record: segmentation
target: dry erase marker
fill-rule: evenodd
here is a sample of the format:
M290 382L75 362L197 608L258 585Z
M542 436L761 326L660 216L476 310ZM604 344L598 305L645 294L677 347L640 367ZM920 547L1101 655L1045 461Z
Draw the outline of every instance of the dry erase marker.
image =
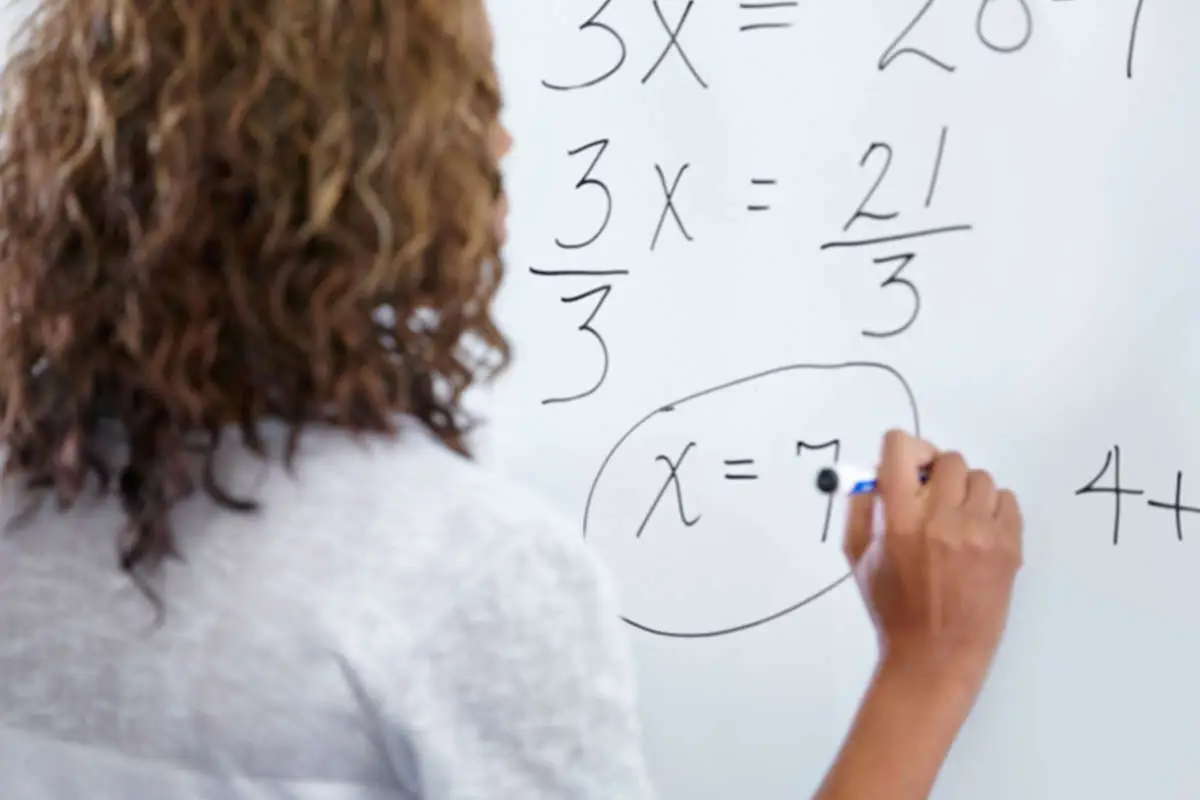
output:
M827 494L833 494L840 491L847 495L853 495L874 492L877 480L875 471L849 466L842 465L823 468L818 474L816 484L820 491ZM919 475L922 484L928 479L929 471L928 467L921 467Z

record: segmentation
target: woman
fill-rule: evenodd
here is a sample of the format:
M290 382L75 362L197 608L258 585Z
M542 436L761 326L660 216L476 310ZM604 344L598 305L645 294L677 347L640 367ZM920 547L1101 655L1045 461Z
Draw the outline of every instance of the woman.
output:
M0 398L7 478L0 511L13 522L0 550L0 781L4 798L540 798L630 800L652 796L639 744L627 646L607 582L567 522L465 457L462 392L504 364L507 350L489 309L499 281L504 209L498 164L508 148L482 0L44 0L11 59L0 100ZM980 687L1003 628L1022 526L1013 497L953 456L897 432L886 440L881 465L882 535L872 536L873 501L861 500L851 511L845 545L881 634L881 665L821 798L922 798ZM930 482L918 484L918 467L933 460Z

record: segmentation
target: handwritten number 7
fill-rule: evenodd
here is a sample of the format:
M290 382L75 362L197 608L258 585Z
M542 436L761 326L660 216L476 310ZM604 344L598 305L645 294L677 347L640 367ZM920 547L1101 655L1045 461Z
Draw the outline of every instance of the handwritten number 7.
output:
M541 402L545 405L571 402L585 398L596 392L603 384L607 376L609 368L609 353L606 343L603 338L591 325L607 299L612 289L612 284L607 284L593 289L578 295L562 298L562 302L570 304L581 301L593 296L600 295L591 313L576 330L585 332L594 338L600 347L603 359L603 364L600 377L592 387L583 392L572 396L546 399Z
M627 55L627 47L619 33L613 28L599 20L600 17L610 5L613 0L605 0L595 13L579 26L580 31L586 31L593 29L605 32L615 40L620 48L620 52L616 64L600 76L582 83L567 85L553 84L545 80L541 82L548 89L559 91L571 91L595 86L611 77L624 65Z
M913 308L909 317L903 325L893 330L884 332L863 330L863 335L867 337L880 338L885 338L898 335L910 328L918 316L921 305L920 295L915 285L907 279L900 277L901 273L911 262L915 257L915 253L902 254L874 259L874 263L878 264L893 263L899 261L899 265L884 282L880 284L880 288L898 285L907 289L912 296Z
M577 190L588 186L597 188L602 191L605 197L606 208L603 221L597 231L587 240L577 243L567 243L556 237L555 241L558 246L565 249L577 249L585 247L595 242L604 231L609 223L613 208L613 200L611 192L604 183L591 177L600 160L603 156L609 144L609 140L601 139L568 152L568 156L574 156L582 153L590 149L597 148L595 155L583 176L575 186Z
M805 450L820 451L832 448L833 452L833 457L832 461L835 465L839 463L841 443L839 439L834 439L818 444L812 444L802 441L797 442L796 456L803 456ZM830 495L827 505L821 539L822 543L827 542L830 525L833 500L834 496Z

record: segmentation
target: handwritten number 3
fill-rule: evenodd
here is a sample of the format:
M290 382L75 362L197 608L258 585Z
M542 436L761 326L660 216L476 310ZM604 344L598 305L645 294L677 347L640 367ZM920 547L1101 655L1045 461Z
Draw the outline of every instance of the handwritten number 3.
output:
M620 49L620 53L616 64L603 74L591 80L577 84L567 85L553 84L545 80L541 82L548 89L559 91L569 91L587 88L598 84L613 76L624 65L627 55L627 48L625 42L617 31L603 22L599 21L600 17L611 4L612 0L605 0L595 13L579 26L580 31L587 31L593 29L605 32L616 41Z
M597 152L582 177L575 185L575 189L579 190L585 187L594 187L602 191L605 197L605 211L604 218L598 229L591 237L584 241L576 243L568 243L556 238L555 243L563 249L577 249L585 247L595 242L608 226L613 208L613 198L610 190L602 181L592 178L592 174L609 145L609 140L602 139L582 146L568 152L568 156L575 156L597 147Z
M910 281L900 276L915 257L915 253L902 254L874 259L874 263L880 264L900 262L898 266L884 282L880 284L880 288L885 289L891 286L901 286L908 290L912 297L913 307L910 315L903 325L890 331L863 331L863 336L875 338L885 338L898 335L909 329L917 318L921 305L920 295L915 285Z
M585 398L596 392L603 384L607 376L609 368L609 354L607 345L603 338L591 325L607 299L612 289L612 284L605 284L578 295L562 298L562 302L570 304L584 300L595 295L600 295L591 313L577 329L582 332L586 332L596 340L600 347L603 359L603 363L600 376L594 385L585 391L578 394L566 397L546 399L542 401L544 405L571 402Z

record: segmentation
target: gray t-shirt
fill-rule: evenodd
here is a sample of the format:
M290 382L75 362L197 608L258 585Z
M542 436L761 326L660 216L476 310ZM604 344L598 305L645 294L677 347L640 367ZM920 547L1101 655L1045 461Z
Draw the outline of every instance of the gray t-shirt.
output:
M294 476L233 446L223 449L218 473L230 492L262 501L256 515L225 511L206 498L188 499L173 515L183 562L171 562L162 574L163 625L155 629L153 608L116 568L115 547L122 520L116 501L90 499L62 515L50 503L30 522L0 539L0 796L7 800L171 800L175 798L338 800L417 798L424 800L641 800L652 796L641 750L629 650L609 585L573 527L528 494L448 451L411 423L397 440L352 437L322 429L303 438ZM0 517L13 517L27 502L11 485L0 500ZM283 436L270 434L278 453Z

